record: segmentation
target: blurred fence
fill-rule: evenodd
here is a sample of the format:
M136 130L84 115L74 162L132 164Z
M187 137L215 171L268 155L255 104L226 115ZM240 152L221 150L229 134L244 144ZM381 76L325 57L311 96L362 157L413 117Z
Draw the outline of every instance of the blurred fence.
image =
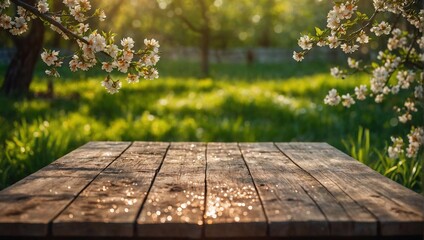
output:
M275 63L293 60L293 49L271 48L235 48L233 49L220 50L212 49L210 50L209 59L211 62L226 63L230 62L233 63L255 62L260 63ZM200 52L199 48L189 47L183 48L175 48L162 50L162 59L166 59L179 60L183 59L191 61L198 61L200 57ZM311 60L336 61L343 56L339 51L333 51L323 48L318 48L309 53L306 59Z
M209 54L210 62L215 63L244 63L248 62L267 63L277 63L287 61L292 61L293 49L271 48L234 48L223 50L211 49ZM200 49L193 47L182 47L180 48L166 48L162 50L161 57L162 59L171 60L180 60L182 59L190 61L199 61L200 57ZM306 60L336 61L342 58L343 54L339 51L334 51L324 48L318 48L310 52L306 58ZM11 60L17 49L11 48L0 48L0 64L8 64ZM72 54L72 51L61 49L61 53Z

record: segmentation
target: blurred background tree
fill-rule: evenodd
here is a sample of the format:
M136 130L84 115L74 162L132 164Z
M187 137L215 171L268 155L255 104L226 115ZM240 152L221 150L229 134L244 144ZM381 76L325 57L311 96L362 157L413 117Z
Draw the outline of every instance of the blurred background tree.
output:
M137 41L147 34L159 40L163 48L163 57L166 58L179 48L192 47L199 49L199 60L201 72L201 76L208 76L210 55L214 53L215 58L220 59L219 51L234 48L250 49L255 48L276 48L291 49L296 46L299 33L313 30L313 24L325 23L325 16L315 13L324 12L332 6L327 1L319 1L301 0L297 1L275 0L260 0L256 1L242 0L233 1L227 0L201 0L197 1L187 0L158 0L154 1L138 0L130 0L128 4L121 5L114 20L106 22L120 35L131 36ZM100 4L108 13L108 8L115 0L111 0Z

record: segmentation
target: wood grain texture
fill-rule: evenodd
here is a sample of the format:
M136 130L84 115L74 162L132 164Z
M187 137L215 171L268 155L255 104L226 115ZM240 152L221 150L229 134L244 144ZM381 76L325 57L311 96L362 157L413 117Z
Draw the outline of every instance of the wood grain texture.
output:
M420 198L423 203L423 197L411 192L410 190L399 188L396 182L389 181L384 181L384 185L380 182L381 178L380 175L357 161L339 152L339 151L327 144L309 143L280 143L276 145L295 162L302 168L318 179L325 175L328 179L337 185L359 205L373 214L378 220L380 231L378 234L385 236L406 235L422 235L424 208L420 208ZM392 189L403 192L403 196L398 193ZM411 205L405 203L407 202L412 203ZM411 195L412 200L408 199Z
M172 143L161 168L147 197L147 200L143 208L137 221L137 236L144 237L164 237L187 238L200 238L202 233L204 204L205 174L206 161L205 156L206 144L202 143Z
M205 218L205 237L257 237L266 236L267 226L267 222L260 200L249 172L238 147L237 143L209 143L207 151L207 177L206 181L207 187L207 196Z
M335 184L327 179L325 175L315 178L303 169L299 167L288 158L281 153L272 143L264 144L240 144L243 154L256 182L255 172L261 170L258 174L258 181L261 181L264 189L260 192L265 195L271 195L269 198L278 200L279 208L289 212L287 214L273 215L271 209L269 215L271 230L271 235L276 234L273 230L277 229L279 232L278 236L297 235L305 235L305 232L315 235L352 236L352 235L361 236L371 236L377 234L377 222L374 216L357 204ZM315 226L316 229L311 229L311 231L305 231L306 228L310 228ZM293 208L294 203L298 204L297 208ZM264 200L265 210L268 204ZM305 215L306 212L312 212L313 214ZM288 193L296 193L290 196ZM285 226L286 228L280 227L279 225ZM327 221L329 225L324 225Z
M401 238L408 237L422 237L424 233L424 197L384 177L326 143L220 143L104 142L90 142L59 159L48 166L0 192L0 239L15 236L33 238L38 236L59 239L94 237L140 239L161 237L198 239L245 238L249 239L264 238L302 239L311 237L344 239L353 238L379 239L383 237Z
M240 149L247 164L261 196L265 211L269 221L270 236L324 236L329 235L330 230L327 220L318 207L302 187L301 180L293 173L302 171L296 168L272 143L262 143L258 144L250 143L240 143Z
M139 210L144 199L153 180L155 173L159 168L168 148L169 144L163 143L135 142L131 147L103 171L58 217L53 223L52 230L54 236L87 236L130 237L134 235L134 226Z
M22 180L10 187L0 192L0 236L46 236L48 233L49 224L57 214L59 214L103 169L120 155L131 143L125 142L90 142L59 159L46 167Z

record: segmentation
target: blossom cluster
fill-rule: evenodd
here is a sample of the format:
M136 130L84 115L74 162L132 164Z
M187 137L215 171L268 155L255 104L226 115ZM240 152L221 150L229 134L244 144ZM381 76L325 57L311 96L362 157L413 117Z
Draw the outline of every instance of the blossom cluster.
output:
M375 8L371 16L361 13L358 9L359 0L345 0L337 1L327 15L327 25L325 29L315 28L315 34L302 35L297 42L302 51L292 53L295 61L302 61L308 53L315 46L320 47L327 46L331 49L340 49L346 54L351 54L359 50L362 46L380 38L386 42L385 50L379 51L374 62L366 63L361 60L348 57L346 68L340 67L330 68L331 75L337 78L345 78L350 75L359 72L365 72L370 74L370 80L368 85L363 84L354 88L354 93L339 94L336 89L331 89L325 98L324 103L333 106L342 105L347 108L370 97L378 104L390 98L398 99L405 96L402 105L393 107L401 124L410 124L413 118L421 116L423 111L424 61L424 11L415 0L393 0L389 1L373 0L371 5ZM392 144L388 149L389 157L397 158L404 153L410 158L416 157L423 144L423 126L410 126L412 132L407 136L409 145L405 146L403 137L392 137ZM407 26L398 24L398 20L392 19L403 19ZM391 14L396 16L387 18Z
M48 24L52 30L58 33L65 39L72 39L77 42L78 47L69 62L69 67L71 71L75 71L79 70L86 71L94 67L99 63L101 67L107 74L106 78L100 84L111 94L118 92L122 85L121 81L112 79L111 74L114 71L126 74L128 83L134 83L138 82L140 78L149 79L153 79L158 78L158 72L155 67L159 60L159 43L154 39L145 39L143 49L134 49L135 43L131 37L124 38L119 42L115 44L115 34L102 32L91 28L87 21L94 17L98 17L99 21L104 21L107 17L102 9L93 9L89 0L63 0L66 9L60 13L52 12L47 0L38 0L33 6L17 1L13 1L17 6L17 12L15 17L13 18L5 13L7 9L11 7L10 0L0 0L0 28L7 30L14 35L20 35L24 33L28 30L28 23L33 19L38 18ZM61 77L57 69L62 66L64 60L59 51L45 49L41 56L42 59L49 68L45 71L48 76Z

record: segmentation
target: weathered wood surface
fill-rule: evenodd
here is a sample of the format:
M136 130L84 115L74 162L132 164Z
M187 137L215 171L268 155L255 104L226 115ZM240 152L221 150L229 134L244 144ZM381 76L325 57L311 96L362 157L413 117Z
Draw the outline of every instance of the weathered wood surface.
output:
M281 143L276 145L300 167L316 178L321 180L325 175L328 180L337 185L347 194L351 197L354 202L371 213L378 219L380 228L380 234L384 236L389 236L402 234L407 235L416 235L423 234L424 208L424 198L418 194L391 181L389 182L383 177L364 165L342 153L327 144L303 144Z
M17 236L28 237L45 236L50 238L61 237L131 237L143 239L151 237L182 238L222 238L307 237L337 237L370 238L415 236L422 239L424 228L424 197L380 175L369 168L325 143L173 143L151 142L90 142L8 188L0 192L0 238Z
M248 169L243 159L239 149L236 143L209 143L207 151L207 175L206 179L207 187L207 191L205 218L205 237L257 237L266 236L267 232L267 223L265 215L262 208L261 202L256 190Z
M205 175L206 160L205 158L206 144L202 143L172 143L161 168L147 197L147 201L142 210L140 216L137 221L137 236L146 237L167 237L190 238L200 238L202 233L204 203Z
M130 144L126 142L90 142L59 159L48 166L18 182L14 185L0 192L0 235L21 236L21 235L34 236L44 236L48 234L48 227L51 222L86 186L105 168L123 152Z
M158 170L168 148L169 144L160 144L142 143L136 142L95 179L91 183L74 201L71 205L54 220L52 230L54 236L133 236L133 228L134 222L138 215L138 212L152 182L156 171Z

